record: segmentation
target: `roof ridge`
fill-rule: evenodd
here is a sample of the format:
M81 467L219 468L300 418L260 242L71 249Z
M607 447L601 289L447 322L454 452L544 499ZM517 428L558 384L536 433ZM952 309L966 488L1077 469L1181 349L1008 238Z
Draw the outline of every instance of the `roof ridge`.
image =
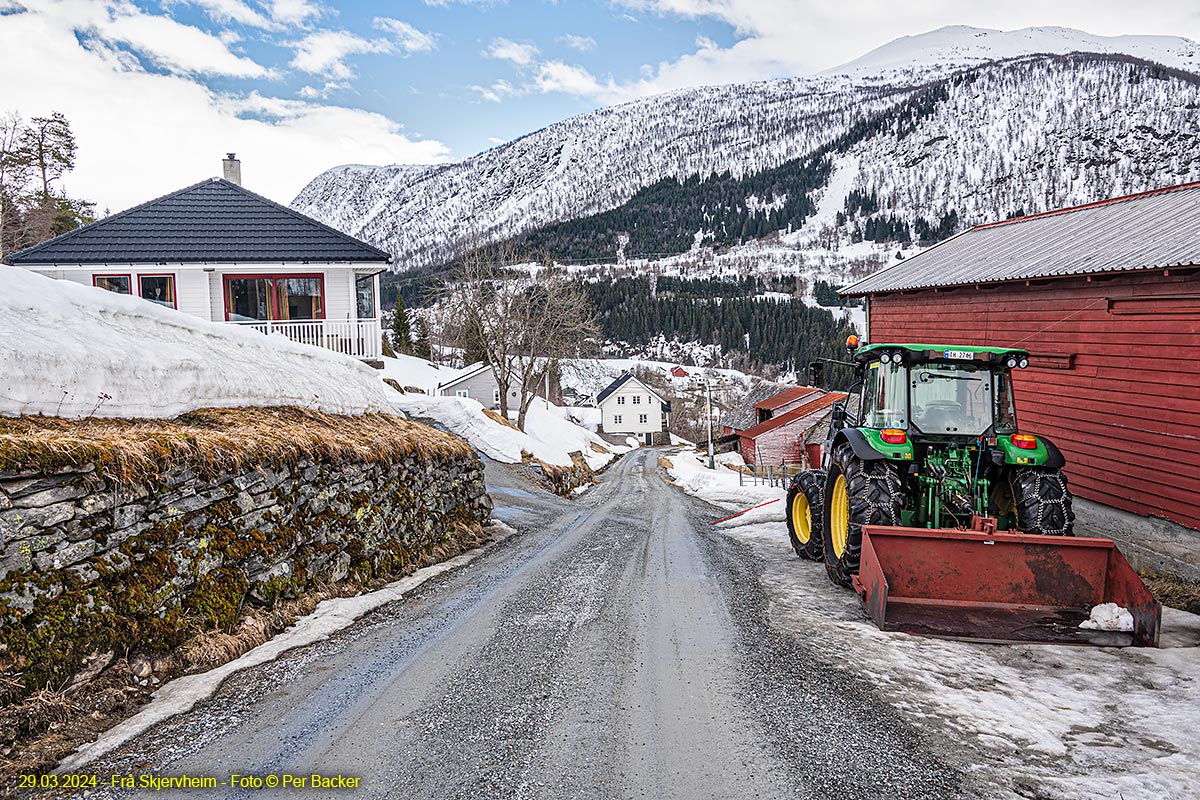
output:
M1188 183L1148 190L1121 196L1113 197L1087 203L1050 210L1034 214L1006 219L974 226L967 230L982 230L1067 214L1080 211L1186 190L1200 188L1200 181L1194 181Z

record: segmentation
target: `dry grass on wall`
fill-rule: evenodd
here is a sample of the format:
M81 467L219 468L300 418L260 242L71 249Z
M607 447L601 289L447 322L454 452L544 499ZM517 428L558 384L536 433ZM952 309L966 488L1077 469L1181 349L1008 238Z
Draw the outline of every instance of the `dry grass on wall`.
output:
M0 418L0 471L46 471L93 466L103 476L125 485L155 479L184 467L207 477L265 466L276 468L310 460L388 463L411 454L469 457L471 448L462 440L422 424L386 414L372 414L355 417L339 416L296 407L203 409L169 420L87 419L77 420L43 417Z

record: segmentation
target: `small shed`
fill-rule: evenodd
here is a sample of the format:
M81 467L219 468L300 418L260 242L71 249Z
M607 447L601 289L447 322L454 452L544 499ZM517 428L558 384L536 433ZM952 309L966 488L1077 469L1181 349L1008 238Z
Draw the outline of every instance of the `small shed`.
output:
M1080 514L1092 504L1138 516L1163 518L1191 530L1200 529L1200 183L1193 183L976 227L842 290L843 295L867 298L867 330L872 342L923 342L1020 347L1030 350L1030 368L1014 373L1019 422L1023 429L1052 438L1066 457L1066 471ZM1105 534L1120 527L1111 513L1097 526ZM1198 552L1192 537L1191 557Z
M811 392L809 401L791 407L788 411L738 433L739 451L744 462L749 465L796 465L815 466L820 464L822 443L826 437L833 404L848 397L845 393L835 392L819 394L813 397Z
M681 366L676 366L671 369L670 374L675 378L689 378L689 373Z
M755 403L755 423L759 424L780 416L818 397L823 393L821 389L808 386L794 386L786 389L761 401Z

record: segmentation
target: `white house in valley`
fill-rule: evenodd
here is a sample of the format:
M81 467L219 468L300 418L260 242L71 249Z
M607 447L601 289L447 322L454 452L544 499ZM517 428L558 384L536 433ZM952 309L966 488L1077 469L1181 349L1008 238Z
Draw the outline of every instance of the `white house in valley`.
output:
M209 179L7 256L8 263L54 278L95 286L99 289L133 295L207 320L240 325L368 360L380 358L381 338L378 276L392 260L389 254L241 187L240 162L231 153L224 163L224 178Z
M668 423L672 404L629 372L625 372L597 395L596 404L601 411L601 432L609 434L627 434L636 436L647 445L669 444Z

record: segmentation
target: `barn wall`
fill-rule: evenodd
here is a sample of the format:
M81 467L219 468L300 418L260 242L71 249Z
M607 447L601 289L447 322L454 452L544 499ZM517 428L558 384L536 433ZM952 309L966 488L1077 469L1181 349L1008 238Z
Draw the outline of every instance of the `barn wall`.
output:
M1015 372L1020 429L1046 435L1058 445L1067 459L1066 471L1074 492L1081 497L1138 514L1161 517L1200 530L1200 274L1166 276L1160 273L1094 279L1074 278L1030 286L1014 284L993 288L964 288L871 296L870 328L873 342L923 342L1024 347L1032 353L1031 368Z

